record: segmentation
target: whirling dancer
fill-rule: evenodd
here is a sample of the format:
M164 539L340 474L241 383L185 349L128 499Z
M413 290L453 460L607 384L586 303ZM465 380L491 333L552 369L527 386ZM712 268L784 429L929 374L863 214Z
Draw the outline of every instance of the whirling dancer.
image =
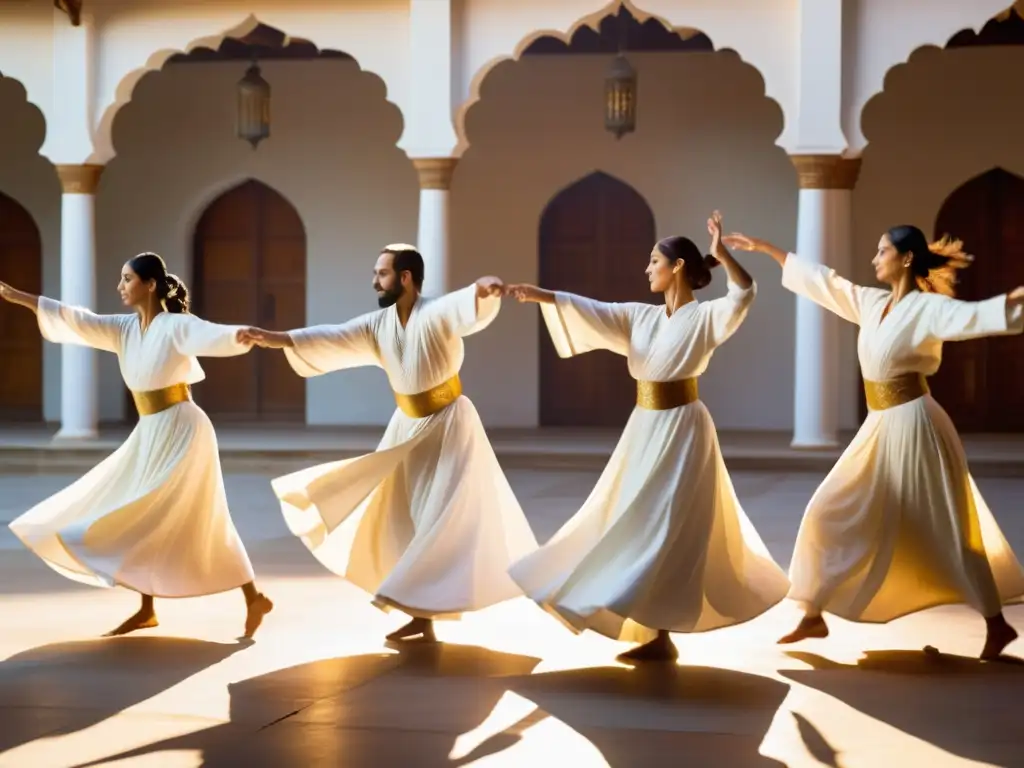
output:
M165 262L155 253L142 253L124 264L118 289L124 304L135 312L118 315L98 315L88 310L25 293L0 282L0 298L36 311L42 336L52 342L86 346L117 354L124 382L132 393L140 419L122 446L73 484L32 508L10 524L11 531L49 566L69 579L96 586L121 586L141 594L140 610L107 635L119 635L158 625L153 597L174 598L209 595L235 589L243 590L247 608L244 637L251 637L274 604L255 588L253 568L236 531L227 506L215 432L206 414L192 401L190 385L205 379L196 356L223 357L246 354L252 346L239 340L242 328L212 324L190 314L186 287L166 270Z
M601 348L626 356L630 375L637 380L637 404L606 468L583 507L542 548L515 564L509 572L525 593L577 631L591 629L612 638L645 643L618 656L622 661L669 660L679 657L669 632L702 632L741 623L758 616L783 599L789 586L782 569L775 563L738 502L720 450L714 421L698 395L698 378L704 373L715 350L741 326L755 298L756 284L721 245L721 218L717 211L707 223L715 256L703 256L693 242L683 237L670 237L655 244L646 269L652 293L664 294L664 304L608 303L528 285L511 285L506 291L521 301L538 302L557 351L564 358ZM729 280L726 297L699 303L693 293L712 282L710 268L723 263Z
M338 325L324 325L285 333L253 329L252 342L267 347L282 347L292 368L305 378L351 367L375 365L385 369L398 406L375 453L318 466L273 480L287 524L325 566L371 594L377 607L402 611L412 619L386 639L435 641L433 621L484 608L522 594L506 573L511 562L537 547L535 538L493 452L473 403L462 394L459 372L464 358L463 338L487 327L498 314L503 286L498 278L485 276L470 286L438 298L422 297L423 258L411 245L386 246L375 264L373 283L381 309Z
M971 263L960 242L946 238L930 245L918 227L895 226L882 236L872 262L876 276L889 290L857 286L824 266L801 259L761 240L734 233L723 239L732 247L769 254L783 269L782 286L859 326L858 353L870 415L811 499L800 527L790 570L791 598L804 604L805 618L780 644L828 636L823 611L854 621L881 623L940 604L967 603L987 619L987 638L980 658L995 659L1018 635L1002 615L1002 603L1024 595L1024 573L970 476L964 450L951 420L929 393L926 378L939 370L943 342L1018 332L1024 328L1024 287L986 301L966 302L952 298L956 271Z

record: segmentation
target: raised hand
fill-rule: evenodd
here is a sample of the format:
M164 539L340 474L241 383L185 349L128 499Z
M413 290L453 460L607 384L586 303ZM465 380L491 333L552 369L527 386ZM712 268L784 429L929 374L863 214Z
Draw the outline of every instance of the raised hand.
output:
M476 282L478 298L496 297L504 295L504 284L502 280L495 276L480 277Z

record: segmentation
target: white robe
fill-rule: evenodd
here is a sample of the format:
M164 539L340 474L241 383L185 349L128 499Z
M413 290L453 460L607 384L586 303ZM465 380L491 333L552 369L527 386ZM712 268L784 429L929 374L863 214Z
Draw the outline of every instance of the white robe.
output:
M253 580L253 569L232 521L225 494L215 432L206 414L192 402L183 402L154 415L143 416L122 446L76 482L32 508L10 524L11 530L50 567L70 579L95 586L122 586L154 597L187 597L213 594L237 588ZM213 324L188 314L159 313L143 334L137 315L99 315L43 297L39 298L38 321L43 337L52 342L81 345L117 354L124 383L133 391L151 391L182 383L193 384L206 378L195 356L227 357L246 353L250 348L235 341L236 327Z
M785 598L789 584L739 504L721 454L714 423L702 401L671 409L653 411L636 406L602 476L583 506L544 547L514 565L510 573L528 595L575 630L591 629L614 639L642 641L653 638L655 631L700 632L737 624L756 617ZM690 302L668 317L665 307L639 303L609 304L558 292L555 304L541 306L544 318L559 355L565 357L601 348L626 356L630 375L639 380L670 381L701 376L716 349L738 329L755 298L756 286L743 290L731 282L726 297L704 303Z
M533 534L490 446L476 409L467 397L461 396L443 410L424 418L412 418L396 408L376 453L314 467L272 481L288 526L326 567L374 596L374 604L385 610L395 608L421 618L450 618L522 595L506 573L511 562L537 547ZM284 350L295 372L307 377L356 366L378 365L384 369L394 392L417 395L443 383L460 371L464 357L463 338L486 328L498 314L500 298L479 299L479 317L475 285L437 298L419 297L403 329L395 306L364 315L340 325L319 326L290 332L294 346Z
M1000 612L1002 602L1024 595L1024 573L970 475L962 445L949 417L930 395L896 407L871 413L809 503L798 534L790 571L791 597L813 608L863 622L885 622L932 606L965 602L987 617ZM783 286L859 326L858 353L863 379L880 382L908 373L934 374L940 368L942 343L1021 331L1024 326L1021 310L1007 311L1006 295L979 302L966 302L935 294L912 292L894 305L883 320L882 314L891 297L890 291L854 285L823 266L803 261L790 253L783 269Z

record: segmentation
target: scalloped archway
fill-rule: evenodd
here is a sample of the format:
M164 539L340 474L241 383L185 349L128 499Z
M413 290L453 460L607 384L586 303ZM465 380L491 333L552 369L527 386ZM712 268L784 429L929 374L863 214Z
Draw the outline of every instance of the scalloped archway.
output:
M287 33L265 24L256 15L249 15L241 22L217 34L197 37L181 48L165 48L152 53L141 66L130 71L118 82L112 102L103 106L93 139L94 151L88 162L107 164L117 155L113 140L113 128L115 119L122 108L131 102L136 87L146 75L162 70L166 63L197 52L210 59L209 52L219 52L226 42L239 41L262 29L268 29L280 36L283 46L287 47L291 39ZM310 57L327 56L334 58L342 56L352 59L364 74L372 75L380 81L385 100L401 114L401 109L396 101L390 98L386 81L375 72L363 68L356 56L340 49L329 47L320 47L313 41L304 38L301 42L303 48L308 50Z
M978 0L971 3L953 4L922 16L921 22L925 27L914 30L918 42L906 43L906 35L893 40L892 45L879 47L889 58L888 63L870 60L858 63L858 71L851 101L844 104L844 127L852 154L860 154L870 142L863 128L864 115L878 99L883 97L891 81L922 52L995 43L999 36L992 25L1016 24L1012 16L1022 14L1022 4L1018 1L1007 5L1007 0ZM874 30L857 30L856 37L874 40Z
M509 61L518 62L528 50L544 38L560 42L569 48L578 33L585 30L599 32L602 23L624 11L641 24L652 22L659 25L684 41L697 36L704 37L710 43L710 34L705 30L687 26L677 26L663 16L645 11L629 0L613 0L602 8L577 20L564 29L540 29L532 31L521 39L510 52L494 56L477 69L470 78L468 97L455 109L454 120L458 141L454 154L461 157L471 145L467 132L467 117L472 109L481 99L482 89L489 74L497 67ZM764 87L764 96L776 105L783 117L782 124L777 140L780 144L786 132L786 111L783 97L786 87L778 83L770 84L761 70L744 57L740 51L727 47L717 48L712 46L711 50L730 50L739 55L742 62L757 71Z

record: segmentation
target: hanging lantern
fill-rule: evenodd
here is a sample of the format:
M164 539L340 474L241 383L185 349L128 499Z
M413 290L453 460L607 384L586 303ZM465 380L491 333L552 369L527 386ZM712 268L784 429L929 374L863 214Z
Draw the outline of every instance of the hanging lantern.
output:
M237 89L238 96L236 133L238 137L249 142L255 151L259 142L270 136L270 86L261 76L259 66L254 61L238 84Z
M606 78L605 89L605 128L619 139L625 134L634 131L636 126L637 92L637 73L623 54L619 53L614 60Z

